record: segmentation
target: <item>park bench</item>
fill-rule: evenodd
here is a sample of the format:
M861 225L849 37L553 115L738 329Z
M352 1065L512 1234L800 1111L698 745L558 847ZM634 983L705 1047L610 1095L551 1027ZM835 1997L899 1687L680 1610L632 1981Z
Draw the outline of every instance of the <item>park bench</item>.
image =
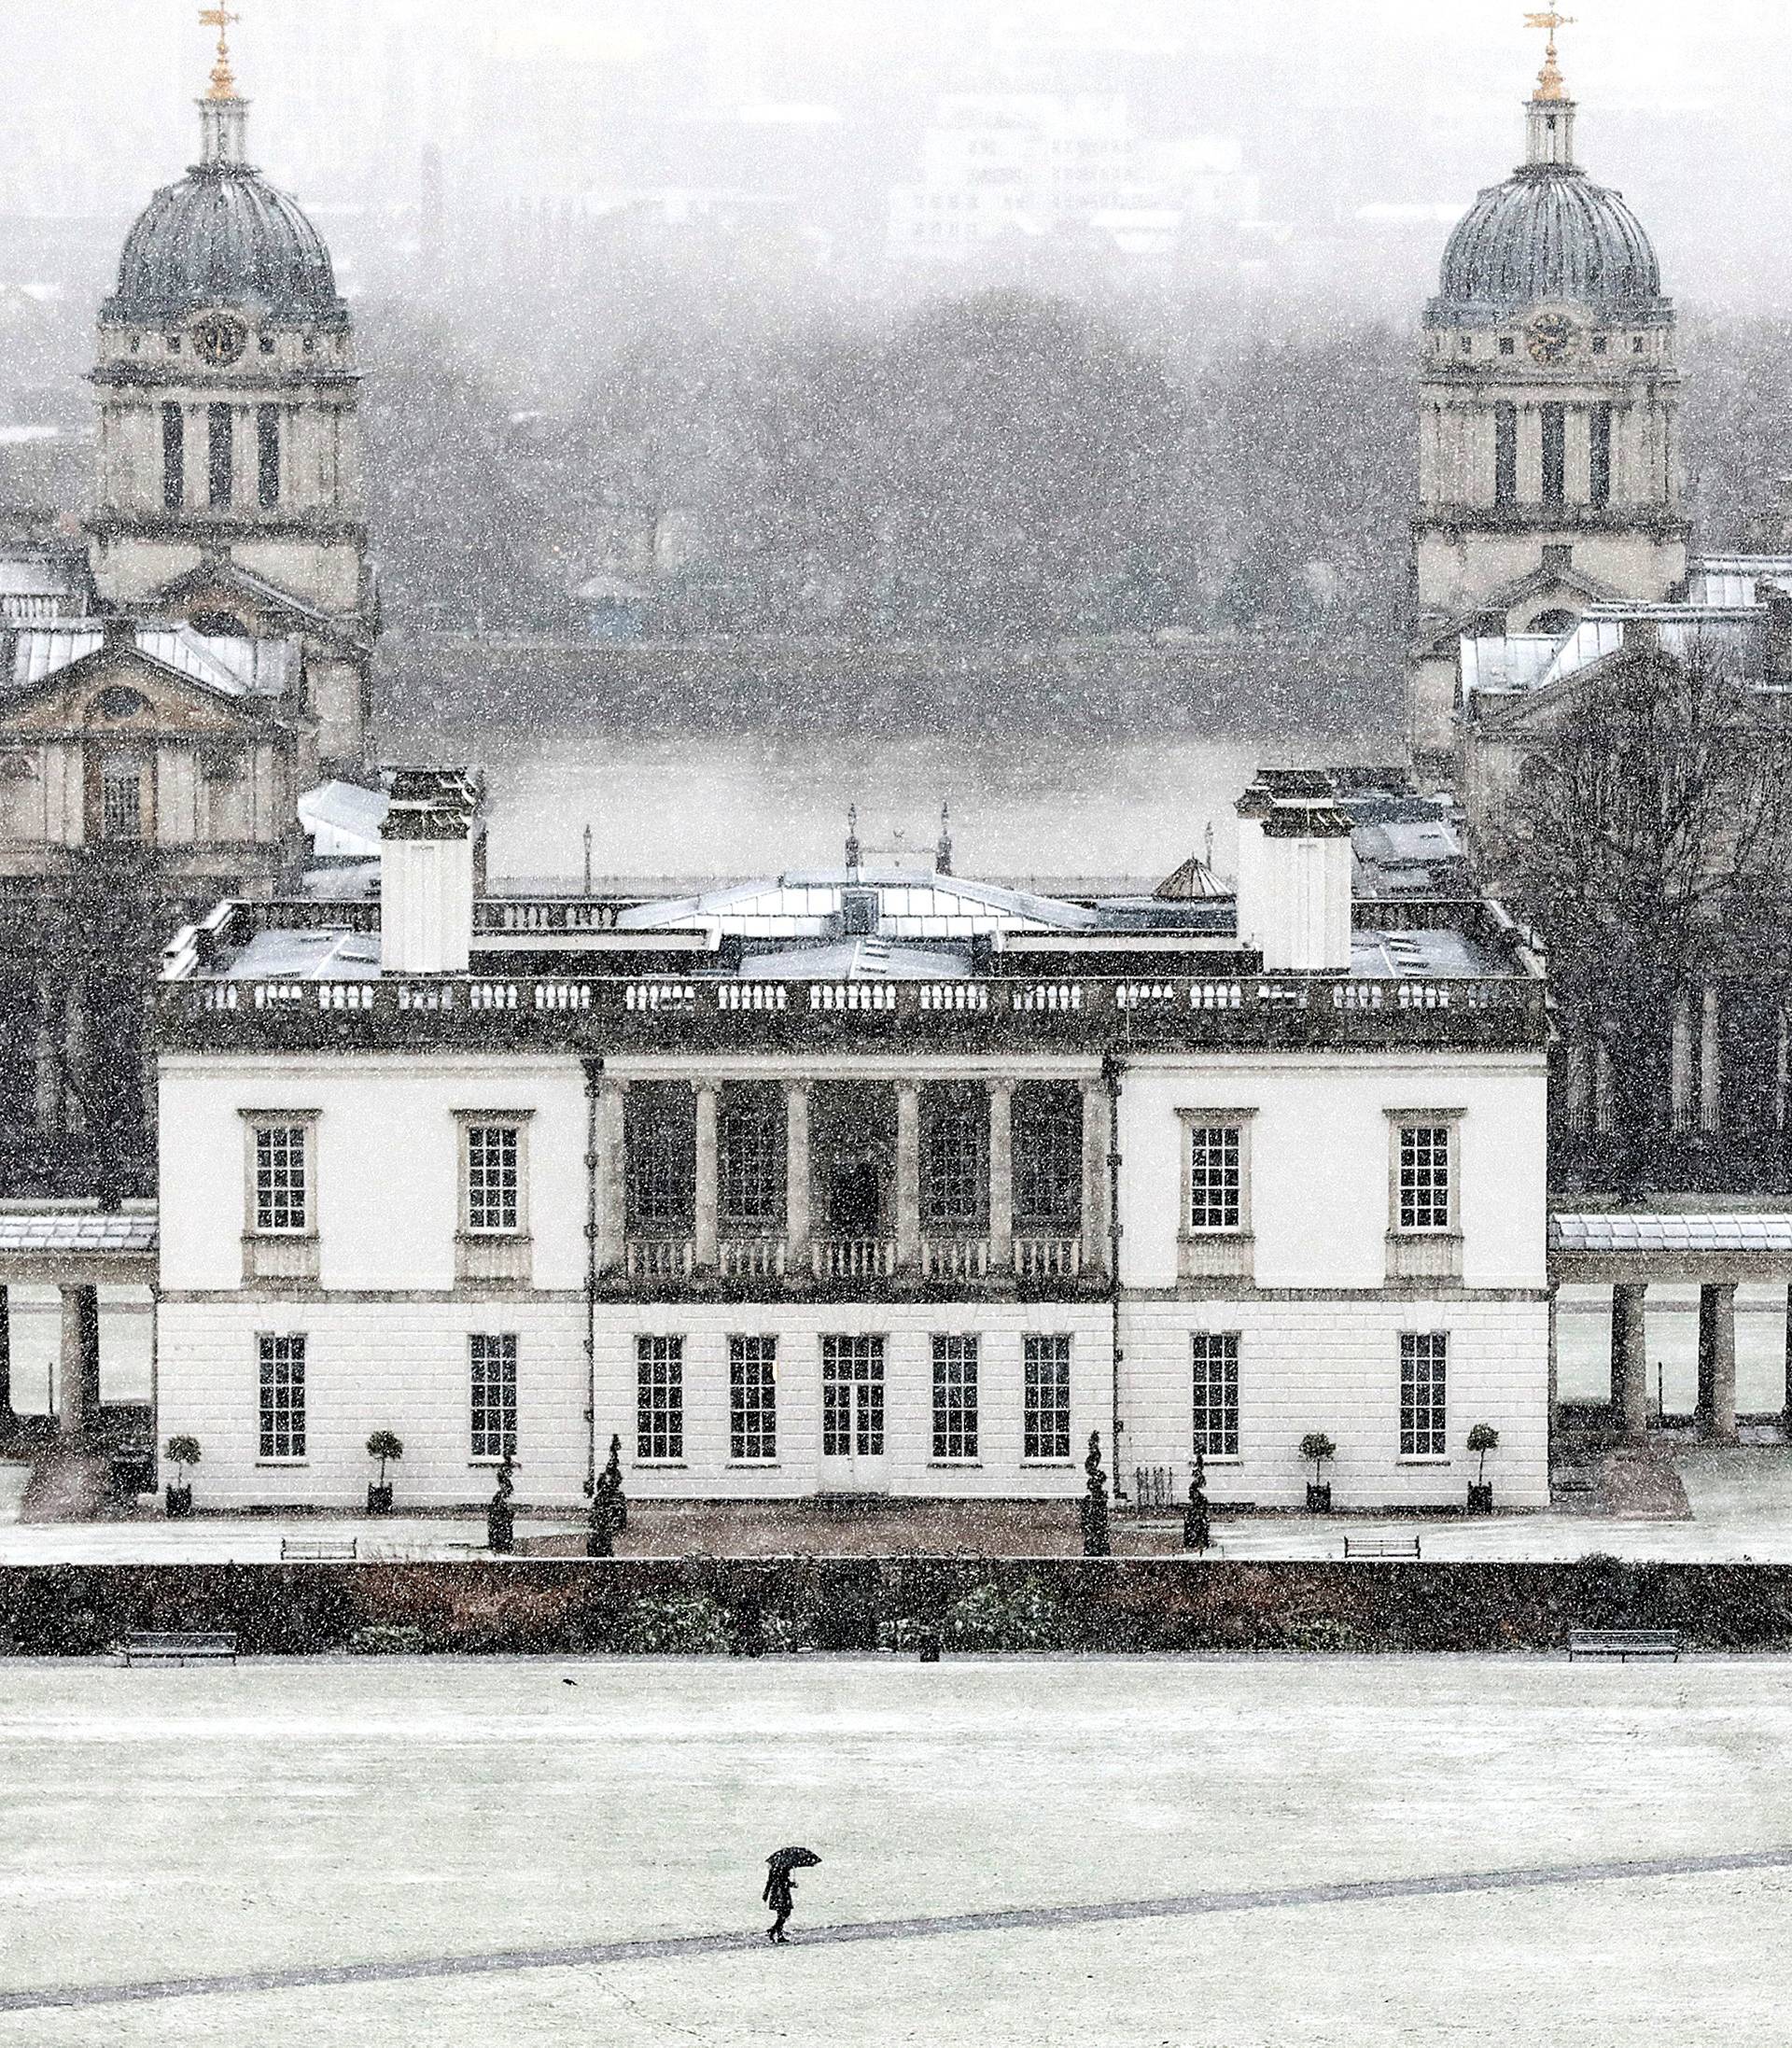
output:
M237 1654L235 1634L222 1632L136 1632L126 1635L117 1651L126 1666L143 1662L235 1662Z
M282 1537L279 1554L282 1561L325 1562L356 1561L357 1557L357 1537L291 1538Z
M1346 1559L1367 1558L1396 1558L1418 1560L1421 1555L1421 1540L1418 1533L1407 1536L1346 1536L1343 1540L1343 1554Z
M1666 1630L1583 1628L1570 1630L1569 1653L1571 1661L1581 1657L1616 1658L1624 1662L1633 1658L1678 1660L1684 1649L1684 1639L1678 1632Z

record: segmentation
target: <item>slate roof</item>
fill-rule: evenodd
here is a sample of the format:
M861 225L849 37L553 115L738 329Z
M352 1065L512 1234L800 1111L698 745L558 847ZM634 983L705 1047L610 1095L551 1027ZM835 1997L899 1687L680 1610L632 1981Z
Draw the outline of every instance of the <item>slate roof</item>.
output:
M1565 1253L1792 1253L1792 1214L1757 1213L1558 1213L1549 1217L1549 1248Z
M41 1212L0 1213L0 1254L91 1255L96 1254L140 1255L156 1252L159 1224L156 1213Z

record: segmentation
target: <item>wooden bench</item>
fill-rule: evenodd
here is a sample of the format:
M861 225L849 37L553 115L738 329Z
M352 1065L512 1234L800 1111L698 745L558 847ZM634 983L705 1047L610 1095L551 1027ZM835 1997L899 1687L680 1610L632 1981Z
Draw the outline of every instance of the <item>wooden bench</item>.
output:
M126 1635L117 1651L125 1666L145 1662L235 1662L237 1652L235 1634L222 1632L138 1632Z
M1344 1536L1343 1541L1343 1554L1346 1559L1364 1558L1394 1558L1417 1560L1421 1557L1421 1538L1416 1533L1409 1536Z
M1678 1660L1685 1648L1683 1636L1676 1631L1636 1629L1571 1629L1569 1636L1569 1658L1615 1658L1624 1662L1632 1658Z
M291 1538L282 1537L279 1556L284 1561L325 1562L329 1561L356 1561L357 1557L357 1537Z

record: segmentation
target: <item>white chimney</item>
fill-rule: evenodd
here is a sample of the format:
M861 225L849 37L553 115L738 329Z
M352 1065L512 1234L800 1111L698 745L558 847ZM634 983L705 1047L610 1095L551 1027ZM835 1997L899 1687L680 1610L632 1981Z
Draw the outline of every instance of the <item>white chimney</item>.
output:
M1290 799L1278 795L1266 804L1263 792L1255 787L1241 799L1238 922L1239 941L1261 950L1265 973L1347 973L1351 963L1351 820L1328 797L1303 790Z
M381 972L412 975L465 974L469 966L479 853L483 837L483 778L474 770L398 767L384 771L390 800L381 833Z

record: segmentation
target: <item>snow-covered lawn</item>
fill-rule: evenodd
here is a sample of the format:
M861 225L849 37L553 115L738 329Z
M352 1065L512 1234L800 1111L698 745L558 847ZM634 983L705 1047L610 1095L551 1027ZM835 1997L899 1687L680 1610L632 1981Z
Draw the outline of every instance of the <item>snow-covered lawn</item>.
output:
M796 1927L1281 1886L1792 1848L1792 1662L1760 1658L1610 1668L1541 1660L1388 1659L1142 1661L337 1661L250 1662L227 1671L120 1671L86 1662L0 1664L0 1985L9 1988L440 1956L757 1927L765 1853L806 1841L826 1859L800 1881ZM1760 2042L1786 2040L1780 1956L1792 1873L1771 1869L1295 1906L1067 1929L991 1930L340 1986L0 2015L0 2041L41 2048L204 2041L219 2048L697 2043L1255 2044Z

